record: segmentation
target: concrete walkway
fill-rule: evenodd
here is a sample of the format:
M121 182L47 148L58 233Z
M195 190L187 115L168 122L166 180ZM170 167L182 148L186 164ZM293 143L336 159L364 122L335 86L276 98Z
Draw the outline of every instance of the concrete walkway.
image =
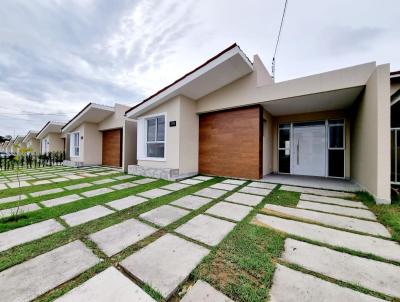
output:
M358 291L350 287L356 286L397 299L400 299L400 245L394 241L355 233L359 232L384 237L390 237L390 233L383 225L378 222L372 212L360 205L360 203L322 196L301 194L308 200L300 200L296 208L267 204L263 210L267 215L258 214L251 223L275 229L288 234L296 236L296 240L289 238L285 239L285 249L281 257L282 265L278 265L274 277L270 295L270 301L312 301L384 301L377 298ZM317 275L315 276L286 267L293 264ZM342 250L334 250L335 247L344 248L350 251L362 253L365 257L353 255ZM367 258L371 254L377 256L383 260L397 262L392 264ZM310 239L314 244L299 241L298 238ZM318 190L321 195L324 190ZM326 191L331 196L332 191ZM343 281L342 285L336 284Z

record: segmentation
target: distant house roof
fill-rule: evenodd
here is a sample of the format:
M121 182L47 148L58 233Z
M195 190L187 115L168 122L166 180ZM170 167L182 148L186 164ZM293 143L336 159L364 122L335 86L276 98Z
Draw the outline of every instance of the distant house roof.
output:
M236 43L230 46L208 60L202 64L170 84L148 97L138 104L126 111L125 116L132 117L139 114L146 108L146 110L153 108L158 105L171 98L181 94L193 99L197 99L234 81L251 72L253 69L251 62Z
M84 122L93 123L98 123L102 121L115 112L115 108L110 106L103 105L94 103L89 103L69 121L61 128L63 133L67 132L72 131L78 127Z
M62 125L63 127L65 123L52 121L48 121L44 126L38 133L36 137L37 139L41 139L45 137L48 133L60 133L61 131Z
M36 137L38 133L38 131L30 130L25 136L22 142L25 143L26 143L31 139Z

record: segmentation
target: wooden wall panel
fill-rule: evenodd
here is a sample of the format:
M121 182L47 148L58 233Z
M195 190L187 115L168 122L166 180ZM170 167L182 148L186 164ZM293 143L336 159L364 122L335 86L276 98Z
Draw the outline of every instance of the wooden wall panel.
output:
M255 179L262 178L262 109L258 106L249 107L210 113L200 115L199 122L199 172L205 174Z
M108 166L121 167L122 157L122 129L116 129L112 130L103 131L102 148L102 164Z

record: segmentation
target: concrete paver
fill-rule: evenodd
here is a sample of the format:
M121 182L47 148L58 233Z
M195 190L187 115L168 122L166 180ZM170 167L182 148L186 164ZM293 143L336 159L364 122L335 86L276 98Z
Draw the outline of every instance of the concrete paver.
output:
M33 185L42 185L52 183L48 180L40 180L36 181L30 183Z
M205 188L201 190L194 193L192 194L196 195L209 198L214 198L212 199L218 198L227 193L226 191L222 190L215 189L209 188Z
M55 183L67 181L70 179L64 177L60 177L58 178L54 178L49 180Z
M272 286L270 293L270 302L296 302L300 301L315 302L357 301L362 302L381 302L385 301L362 293L321 279L286 267L278 264L274 274Z
M297 205L298 208L300 208L320 211L323 212L335 214L349 216L366 219L373 220L377 220L375 215L370 211L366 209L362 209L345 207L337 205L324 204L315 202L300 200Z
M60 218L64 220L69 226L74 226L88 222L108 215L113 213L115 212L111 210L102 206L98 205L98 206L91 207L86 209L75 212L61 216Z
M184 189L190 186L191 185L180 183L174 183L161 187L161 189L171 190L172 191L176 191Z
M2 301L30 301L73 278L100 262L100 259L93 254L82 242L77 240L48 252L5 270L0 273L0 289Z
M195 176L197 177L193 177L192 179L204 181L207 181L212 179L215 177L207 176Z
M143 203L147 201L147 199L141 197L135 196L130 196L123 198L106 203L109 206L117 210L122 210L139 204Z
M388 231L383 225L377 222L358 219L350 217L336 215L325 213L321 213L310 210L301 209L297 208L286 207L275 205L267 204L264 209L266 211L270 211L283 214L286 216L290 216L313 221L326 225L346 229L352 231L356 231L378 236L391 237L390 233Z
M176 232L203 243L211 246L215 246L219 244L231 230L235 227L235 223L230 222L212 217L205 215L198 215L176 229Z
M361 286L368 289L394 297L400 298L400 267L395 265L356 256L311 244L291 239L286 239L285 244L285 250L281 258L288 262L293 263L314 272L342 281Z
M227 201L244 205L251 206L256 206L262 201L264 197L251 194L249 194L236 192L231 195L225 198L225 201Z
M34 203L31 204L23 205L18 207L14 207L1 210L0 211L0 218L3 218L12 216L16 214L20 215L24 213L27 213L42 209L36 204Z
M262 188L272 190L278 185L269 183L262 182L252 182L246 186L250 186L248 187Z
M157 231L158 230L154 228L134 219L130 219L121 223L114 225L90 235L89 238L96 243L99 247L106 255L110 257L120 252L129 246L134 244Z
M54 219L51 219L23 227L0 233L0 252L4 251L18 245L26 243L46 236L62 230L65 228Z
M222 293L218 291L206 282L199 279L189 290L182 299L181 302L234 302Z
M230 219L235 221L239 221L243 219L252 209L251 207L224 202L219 202L207 210L206 213L225 218Z
M92 186L94 185L90 183L79 183L79 184L67 186L65 187L64 188L68 190L75 190L85 188Z
M28 194L32 197L38 197L53 194L64 192L64 189L62 188L53 188L55 189L44 190L30 193Z
M138 195L147 198L151 199L156 198L172 193L172 192L168 190L165 190L157 188L155 189L153 189L136 194Z
M191 272L210 251L203 247L170 234L166 234L127 258L119 264L134 277L148 284L157 291L167 300L175 291L180 284L188 277Z
M268 189L258 188L246 186L239 190L239 192L253 194L263 196L265 197L266 196L272 191Z
M118 184L111 186L112 189L117 190L121 190L134 187L137 186L138 186L138 184L130 182L128 182L124 183Z
M333 246L345 248L367 254L371 254L390 260L400 262L400 246L398 243L388 240L373 237L365 235L361 235L320 226L266 215L258 214L255 218L252 223L263 226L267 226L274 229L301 237Z
M125 302L155 302L156 300L152 299L146 292L126 277L114 267L110 267L72 290L63 296L55 300L57 302L75 302L79 301L92 302L108 302L112 301Z
M132 175L120 175L122 176L117 176L113 178L119 180L124 180L133 178L136 176Z
M105 184L117 181L115 179L107 178L106 179L102 179L94 181L92 181L93 184L98 185Z
M69 195L61 197L48 200L44 201L41 202L41 204L47 207L52 207L64 204L69 203L82 199L82 197L76 194L71 194L73 195Z
M141 178L143 179L135 180L134 181L135 183L142 184L146 184L157 181L159 179L147 178Z
M230 191L235 189L239 186L234 184L220 183L216 183L218 184L215 184L211 186L210 187L210 188L223 190L228 191Z
M153 223L159 226L165 226L170 224L176 221L189 213L189 211L171 206L169 205L164 205L144 213L139 216L141 218L145 220Z
M189 209L193 209L194 210L199 208L207 204L213 200L209 198L192 195L187 195L183 197L172 202L171 204L174 205Z
M115 191L110 188L99 188L101 189L97 189L88 191L81 193L80 194L86 197L92 197L101 195L113 192Z
M179 182L181 183L191 185L196 185L201 183L204 181L192 179L186 179Z
M247 182L246 181L246 180L231 179L227 179L221 182L222 183L224 184L228 184L239 185L237 186L242 185Z
M321 203L332 204L349 207L360 208L368 209L368 207L361 202L348 200L340 198L321 196L303 193L300 195L300 199L303 200L312 201Z
M24 187L31 186L31 184L26 181L22 181L18 182L19 181L16 181L12 182L6 183L9 188L13 188Z
M319 189L308 188L302 187L291 186L285 185L280 186L280 190L297 192L324 196L331 197L347 198L351 198L355 197L355 194L346 192L334 191Z
M13 202L20 200L23 200L27 198L27 196L23 194L19 194L21 195L14 195L9 197L5 197L0 199L0 204L6 203Z

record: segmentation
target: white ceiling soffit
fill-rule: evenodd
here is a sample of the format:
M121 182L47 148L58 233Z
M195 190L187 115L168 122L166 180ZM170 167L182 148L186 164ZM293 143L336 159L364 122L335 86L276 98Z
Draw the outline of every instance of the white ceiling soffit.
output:
M178 95L183 95L194 100L198 99L231 83L252 72L253 70L252 64L238 46L236 46L202 67L177 82L163 91L157 94L142 104L128 112L127 116L131 118L136 117L149 110Z
M359 95L364 87L365 86L356 87L325 92L282 99L264 102L262 105L268 112L275 116L279 116L308 113L335 110L340 110L348 108L352 105Z
M91 104L81 112L66 124L66 125L62 130L63 133L67 133L73 131L83 123L99 123L104 120L108 117L115 112L115 108L113 107L96 104Z

